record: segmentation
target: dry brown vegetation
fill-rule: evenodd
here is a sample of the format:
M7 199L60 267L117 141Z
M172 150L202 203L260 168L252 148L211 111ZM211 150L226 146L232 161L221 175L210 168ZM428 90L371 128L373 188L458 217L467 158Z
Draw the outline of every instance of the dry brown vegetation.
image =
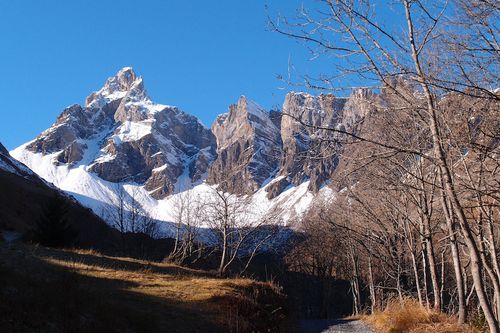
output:
M128 258L105 256L94 251L78 250L58 250L20 244L12 245L0 245L0 324L3 332L21 332L25 331L48 332L233 332L261 331L275 325L277 332L284 317L281 307L282 297L277 289L270 284L246 279L221 279L208 272L190 269L170 264L154 263Z
M370 315L361 317L363 320L372 326L380 333L422 333L426 332L445 333L479 333L480 331L468 325L458 323L456 318L434 310L425 308L418 301L407 298L402 301L396 300L390 301L384 311L377 311Z
M396 297L401 301L408 296L415 298L421 305L456 315L459 323L486 322L491 333L500 333L500 266L499 262L500 164L500 99L498 66L500 58L498 1L423 1L403 0L388 4L371 1L324 0L299 9L295 17L280 17L269 24L276 32L306 43L314 57L333 65L330 72L304 77L304 84L309 88L335 92L353 90L349 102L362 95L370 106L357 101L356 109L362 110L351 121L339 126L318 124L304 116L284 113L302 125L316 131L315 139L328 147L318 158L340 157L330 184L337 192L335 196L315 201L308 219L315 223L302 223L309 244L323 244L324 234L328 232L345 244L348 251L338 251L344 258L329 271L351 281L354 315L369 307L372 313L385 307L387 300ZM346 78L363 83L363 87L351 87ZM402 19L387 22L387 12ZM305 262L320 267L314 260L322 257L317 255ZM311 250L323 252L321 245ZM338 269L347 265L345 273ZM313 229L320 223L319 232Z

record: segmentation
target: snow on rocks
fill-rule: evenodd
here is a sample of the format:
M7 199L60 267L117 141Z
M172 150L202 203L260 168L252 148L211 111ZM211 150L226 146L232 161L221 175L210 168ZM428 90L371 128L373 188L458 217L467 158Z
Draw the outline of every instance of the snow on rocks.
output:
M197 118L182 111L176 107L154 103L147 94L142 77L138 77L131 67L126 67L107 80L102 88L88 96L83 107L76 104L65 109L53 125L34 140L12 151L13 156L30 167L45 180L72 195L79 201L109 221L107 210L117 201L116 192L119 187L137 199L142 208L157 220L165 222L163 231L168 234L175 200L183 192L206 198L213 194L215 187L245 198L257 216L262 217L272 213L287 223L299 220L316 196L332 194L324 184L329 175L321 170L331 171L336 163L303 165L296 161L298 154L307 152L306 143L318 133L300 128L288 118L282 118L279 112L267 111L243 95L225 114L218 117L209 130ZM314 96L302 93L292 93L287 96L284 107L286 111L302 116L316 124L328 124L339 117L345 101L329 95ZM0 161L0 168L10 168Z

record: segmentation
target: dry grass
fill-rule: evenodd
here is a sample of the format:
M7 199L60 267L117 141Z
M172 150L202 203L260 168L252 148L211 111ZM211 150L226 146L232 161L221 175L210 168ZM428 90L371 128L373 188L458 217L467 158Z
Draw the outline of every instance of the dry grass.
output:
M393 300L389 302L385 310L363 317L363 320L372 326L380 333L422 333L426 332L447 333L479 333L479 331L467 325L459 325L454 317L447 315L443 313L428 309L419 304L418 301L411 299L404 299L403 301L397 300Z
M206 332L239 332L262 331L265 325L277 323L283 318L283 313L275 310L279 308L283 297L269 284L246 279L221 279L208 272L190 269L171 264L153 263L134 259L105 256L94 251L80 250L58 250L22 245L11 247L0 245L0 298L4 301L0 306L0 326L9 327L11 331L64 332Z

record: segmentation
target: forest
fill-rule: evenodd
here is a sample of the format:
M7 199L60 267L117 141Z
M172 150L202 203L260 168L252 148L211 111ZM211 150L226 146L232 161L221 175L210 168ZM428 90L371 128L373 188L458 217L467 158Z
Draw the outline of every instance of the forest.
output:
M500 49L498 41L499 3L495 1L434 1L406 0L389 5L371 1L320 1L317 8L301 8L294 18L281 17L269 22L273 30L305 44L315 56L342 59L332 71L316 76L303 75L294 83L327 92L338 92L352 88L337 84L339 80L365 83L360 93L370 96L365 118L358 119L350 129L319 127L295 116L294 120L319 131L322 140L314 147L319 157L343 156L331 182L338 194L314 205L302 222L306 239L289 255L295 269L324 277L331 276L348 279L351 285L354 313L372 312L385 307L390 300L412 298L424 306L457 315L459 323L484 321L490 332L499 332L500 301L499 236L499 168L500 110L499 79ZM376 10L390 6L396 14L390 23Z

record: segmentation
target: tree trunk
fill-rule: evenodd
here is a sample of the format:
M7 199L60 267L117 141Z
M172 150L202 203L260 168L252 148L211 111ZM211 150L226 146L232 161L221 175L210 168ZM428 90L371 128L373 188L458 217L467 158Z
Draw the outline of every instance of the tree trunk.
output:
M426 245L426 253L429 265L429 271L432 285L434 301L433 307L437 310L441 310L440 291L438 275L436 270L436 266L434 246L431 233L430 226L430 222L427 216L421 216L424 232L424 238Z
M223 235L222 233L223 240L222 253L220 261L219 270L219 275L223 275L225 269L225 265L227 253L228 244L227 235L227 230L225 226L223 229Z
M370 255L368 259L369 279L369 286L371 302L371 312L372 314L375 312L376 308L376 300L375 287L374 283L372 265L371 257Z
M454 212L457 216L458 220L471 260L471 271L474 282L476 293L487 322L491 333L500 333L500 329L492 310L491 305L486 295L485 288L481 275L482 265L478 249L468 222L453 185L451 172L449 167L442 147L442 143L438 125L437 114L434 102L434 98L425 80L418 54L414 38L413 24L410 12L410 5L409 0L405 0L404 2L408 26L411 49L418 80L424 92L427 102L427 110L429 114L429 122L436 161L440 170L444 186L445 195L449 199Z
M496 305L496 309L497 321L500 316L500 291L498 287L500 284L500 270L497 258L498 258L497 251L495 246L495 242L493 226L493 221L489 220L487 229L488 233L488 239L491 261L492 261L493 269L496 280L495 297Z
M460 324L464 324L467 316L465 290L463 278L463 274L461 265L460 256L456 235L455 224L452 213L449 209L449 206L443 192L441 192L441 202L447 225L452 256L453 264L455 275L456 285L458 296L458 320Z
M444 297L443 297L445 285L445 258L446 248L444 248L441 253L441 275L440 292L440 296L439 294L440 299L440 303L443 304L443 301Z
M413 251L410 251L411 257L415 280L415 287L416 285L418 299L420 304L424 305L422 295L419 277L418 271L418 267L415 254Z
M351 251L351 256L353 268L353 278L351 283L352 287L353 297L353 303L354 307L353 312L354 315L358 315L360 311L360 294L359 277L358 260L356 255L352 249Z
M498 282L497 276L493 269L490 265L486 256L486 250L484 246L485 241L484 239L484 235L481 231L479 234L480 239L478 243L479 243L479 250L482 261L484 263L484 267L487 275L490 279L490 280L493 285L493 294L494 298L493 305L493 309L497 319L499 314L498 311L498 307L500 300L499 296L500 294L500 286ZM480 230L482 230L482 222L480 225ZM483 219L480 217L481 221Z
M424 240L424 238L421 234L422 254L422 264L423 278L425 297L425 304L426 308L430 308L430 304L428 294L429 294L427 280L428 280L427 273L427 257L425 247L426 249L426 244Z

